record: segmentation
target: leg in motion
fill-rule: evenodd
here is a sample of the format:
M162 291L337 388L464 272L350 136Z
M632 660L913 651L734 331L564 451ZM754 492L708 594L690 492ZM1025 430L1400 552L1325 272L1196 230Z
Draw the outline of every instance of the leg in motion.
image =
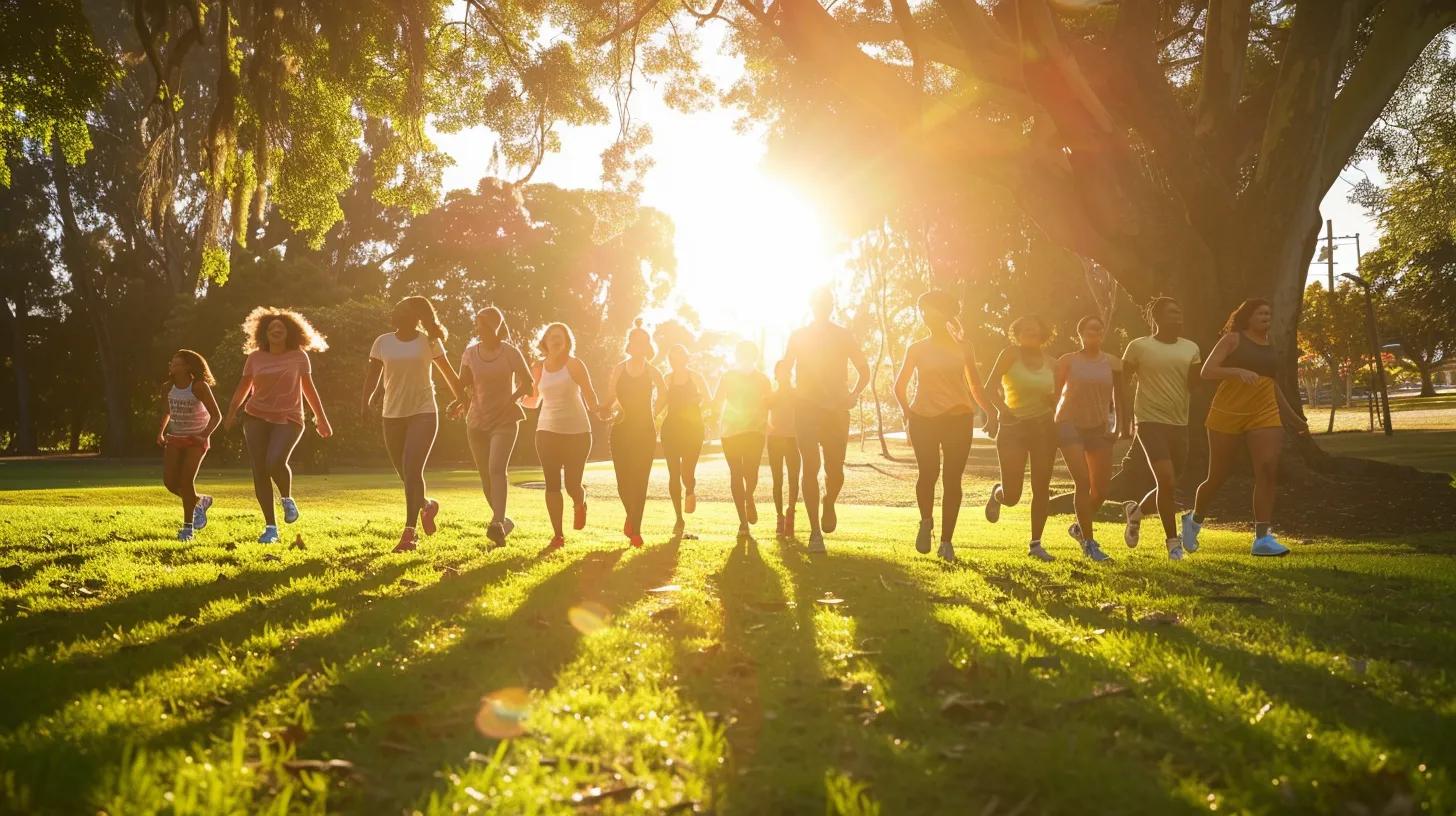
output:
M844 468L848 443L848 412L836 412L829 431L822 440L824 474L825 474L821 529L825 532L833 532L837 526L836 502L844 484L845 478Z
M266 528L276 528L273 487L269 467L270 422L246 414L243 421L244 437L254 484L255 494L264 518ZM273 539L277 540L275 529Z
M1277 491L1278 468L1284 433L1282 428L1261 428L1248 431L1245 436L1254 475L1253 508L1256 535L1253 551L1257 555L1283 555L1289 552L1288 548L1279 543L1271 531L1272 517Z
M1231 473L1237 458L1242 435L1224 433L1210 429L1207 431L1209 463L1206 477L1196 490L1193 510L1182 517L1181 535L1183 547L1186 552L1196 552L1199 546L1197 537L1211 503Z
M947 544L953 540L963 497L962 481L973 442L973 418L969 415L955 417L955 421L949 428L943 443L944 463L942 474L942 514L941 541Z
M778 523L778 533L783 533L783 521L785 513L783 484L786 466L784 444L785 437L770 437L767 444L772 483L773 495Z
M1032 435L1028 454L1032 496L1030 509L1032 541L1040 544L1049 515L1050 491L1050 483L1057 453L1055 434L1053 427L1050 423L1043 423Z
M538 457L543 470L543 479L545 491L545 501L554 535L552 546L558 546L564 542L563 520L564 502L562 490L563 451L559 439L562 435L545 431L536 431L536 445Z
M941 458L941 441L938 431L938 423L934 420L910 414L908 425L908 431L917 467L916 497L919 514L919 527L916 540L916 550L922 553L930 553L933 532L934 498L936 481L940 478Z
M438 429L438 417L435 412L414 415L407 419L402 461L406 496L406 526L411 528L415 526L428 501L425 471ZM425 524L426 531L430 532L430 524Z
M566 493L571 497L574 507L574 515L573 528L579 530L585 527L586 500L584 495L583 478L585 464L590 452L591 436L589 432L585 433L564 435L566 448L563 459L563 476Z

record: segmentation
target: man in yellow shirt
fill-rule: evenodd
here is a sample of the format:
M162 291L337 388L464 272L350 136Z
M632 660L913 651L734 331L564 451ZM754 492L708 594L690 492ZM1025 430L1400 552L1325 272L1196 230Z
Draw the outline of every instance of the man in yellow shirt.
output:
M1138 544L1140 521L1144 512L1156 507L1164 528L1169 559L1182 560L1185 548L1176 528L1177 506L1175 493L1178 475L1186 466L1189 443L1189 398L1191 385L1198 379L1201 356L1197 343L1178 335L1184 326L1181 306L1173 298L1159 297L1148 306L1148 318L1154 333L1130 342L1123 355L1124 377L1136 381L1134 412L1137 439L1144 452L1155 480L1155 487L1139 502L1124 502L1126 520L1125 541L1130 548Z

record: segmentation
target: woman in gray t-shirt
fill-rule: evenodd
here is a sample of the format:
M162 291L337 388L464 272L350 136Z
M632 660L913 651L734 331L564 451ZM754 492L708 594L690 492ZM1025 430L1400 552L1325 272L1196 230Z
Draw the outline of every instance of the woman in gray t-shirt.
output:
M463 352L460 365L461 377L468 395L465 411L467 438L491 512L491 519L487 528L487 537L496 546L501 546L515 525L506 515L508 481L507 470L518 433L518 424L525 417L517 401L531 393L531 375L523 355L510 341L510 332L501 311L493 306L479 310L475 318L475 329L478 340Z

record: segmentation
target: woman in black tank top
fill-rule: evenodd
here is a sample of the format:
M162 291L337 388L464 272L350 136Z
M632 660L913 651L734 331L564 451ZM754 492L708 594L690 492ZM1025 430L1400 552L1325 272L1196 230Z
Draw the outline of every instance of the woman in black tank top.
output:
M665 417L662 428L662 442L668 469L669 493L676 513L675 534L682 535L685 527L683 512L695 512L695 471L704 441L704 426L702 416L702 403L708 391L701 375L689 367L689 354L682 344L674 344L668 353L671 370L666 382L666 398L661 404Z
M656 354L651 339L639 320L628 333L625 351L628 356L612 370L603 406L617 405L610 436L612 456L618 491L626 516L623 532L633 547L642 547L641 524L656 445L653 405L654 392L659 395L665 391L662 374L648 361Z

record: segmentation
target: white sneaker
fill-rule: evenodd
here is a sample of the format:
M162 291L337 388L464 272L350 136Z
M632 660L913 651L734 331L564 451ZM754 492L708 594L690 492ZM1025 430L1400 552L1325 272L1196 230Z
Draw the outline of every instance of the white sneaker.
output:
M1169 559L1175 561L1182 561L1185 555L1180 537L1172 537L1167 539L1166 544Z
M1126 525L1124 532L1124 538L1126 545L1130 548L1134 548L1138 545L1140 536L1140 523L1142 516L1139 504L1133 501L1128 501L1123 504Z
M1031 557L1043 562L1052 562L1056 560L1054 556L1047 552L1039 542L1030 545L1028 553Z
M1202 525L1193 520L1192 511L1182 514L1181 521L1181 542L1185 553L1195 553L1199 550L1198 536Z

